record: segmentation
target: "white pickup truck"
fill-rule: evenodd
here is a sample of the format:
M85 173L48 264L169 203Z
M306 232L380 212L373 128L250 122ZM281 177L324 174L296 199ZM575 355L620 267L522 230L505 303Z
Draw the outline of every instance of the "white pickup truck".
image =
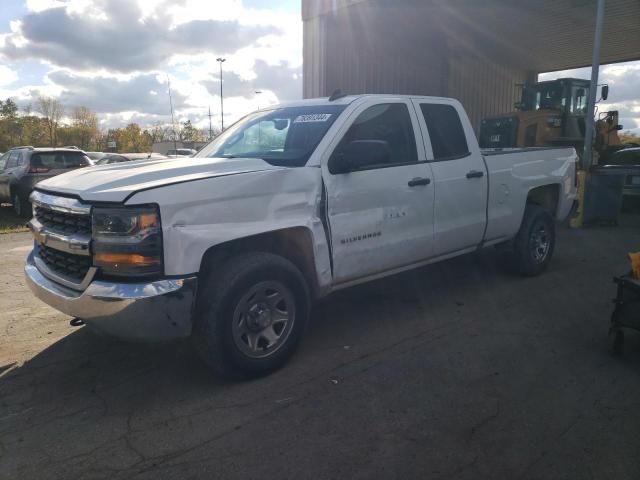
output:
M190 336L203 360L222 372L261 373L280 367L292 354L304 330L313 301L336 290L498 244L507 252L514 267L525 275L537 275L548 265L555 246L555 221L567 217L575 199L576 152L569 148L481 151L465 111L459 102L446 98L366 95L303 101L250 114L221 134L192 158L141 161L85 168L40 182L31 197L34 215L30 225L36 239L24 271L30 288L42 301L98 330L127 339L160 340Z

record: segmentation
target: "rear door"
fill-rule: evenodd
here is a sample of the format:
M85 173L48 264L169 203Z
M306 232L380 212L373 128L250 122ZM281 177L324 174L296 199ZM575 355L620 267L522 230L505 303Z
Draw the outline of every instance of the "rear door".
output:
M328 218L334 264L334 281L340 283L412 264L429 257L432 251L433 225L433 192L431 168L427 162L420 134L418 121L410 101L404 98L366 99L353 110L333 140L322 163L323 177L326 188ZM343 158L345 146L368 142L389 147L389 153L383 161L343 173L331 173L327 163L330 157Z
M0 163L4 163L4 167L0 172L0 200L11 202L10 187L11 183L14 181L17 170L19 167L18 162L21 157L20 153L16 151L12 151L7 153L1 158L5 160Z
M475 138L475 134L461 105L457 102L445 99L413 99L423 131L429 133L424 136L425 147L433 173L435 196L434 227L434 255L440 256L478 246L482 242L486 224L486 214L488 187L488 181L486 167Z
M8 179L5 173L5 168L7 167L8 159L11 153L12 152L7 152L0 157L0 201L10 201L6 193L6 183Z

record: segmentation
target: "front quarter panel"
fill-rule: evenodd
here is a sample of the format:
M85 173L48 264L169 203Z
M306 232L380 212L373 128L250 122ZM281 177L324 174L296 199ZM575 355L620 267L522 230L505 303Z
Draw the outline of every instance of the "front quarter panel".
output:
M312 237L315 265L320 287L328 285L331 279L328 245L319 213L322 189L320 168L310 167L278 169L231 175L176 184L137 193L126 204L157 203L160 207L163 229L165 275L184 275L198 272L204 254L209 248L230 241L255 235L288 228L303 227L308 229Z

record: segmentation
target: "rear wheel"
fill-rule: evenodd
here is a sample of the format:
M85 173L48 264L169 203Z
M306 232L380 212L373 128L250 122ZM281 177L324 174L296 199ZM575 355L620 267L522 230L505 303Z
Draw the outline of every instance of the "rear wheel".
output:
M555 246L555 225L551 214L544 208L534 204L527 204L521 227L513 242L513 246L510 255L511 264L518 273L527 276L534 276L543 272L547 267L552 257Z
M269 253L250 253L231 259L206 273L198 292L198 303L193 338L194 344L200 356L209 366L226 375L242 374L256 375L270 372L282 366L294 352L305 328L309 313L310 299L306 281L298 269L286 259Z

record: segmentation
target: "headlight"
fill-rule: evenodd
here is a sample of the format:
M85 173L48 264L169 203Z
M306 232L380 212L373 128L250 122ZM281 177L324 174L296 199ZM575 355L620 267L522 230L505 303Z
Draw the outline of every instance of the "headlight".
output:
M127 276L145 276L162 274L162 233L159 213L157 206L142 206L138 207L104 208L96 207L92 210L93 261L94 266L99 267L104 275Z

